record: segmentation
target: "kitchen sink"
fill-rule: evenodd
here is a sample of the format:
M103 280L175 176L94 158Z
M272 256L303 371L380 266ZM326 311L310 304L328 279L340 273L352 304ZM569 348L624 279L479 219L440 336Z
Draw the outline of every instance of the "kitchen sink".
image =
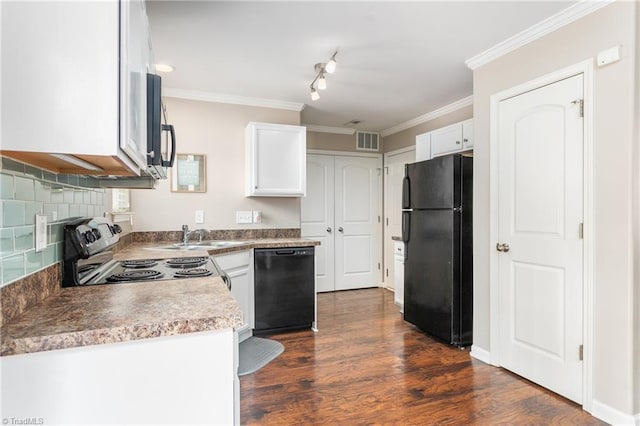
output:
M156 247L152 247L149 249L160 250L205 250L218 249L242 245L247 243L243 241L214 240L209 240L207 241L195 242L184 245L181 243L177 243L169 245Z

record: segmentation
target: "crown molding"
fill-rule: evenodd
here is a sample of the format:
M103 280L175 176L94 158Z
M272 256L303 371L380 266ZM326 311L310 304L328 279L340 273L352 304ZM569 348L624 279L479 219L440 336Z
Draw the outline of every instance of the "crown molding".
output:
M200 91L187 90L174 88L163 88L162 97L168 97L209 102L223 103L241 105L280 109L296 111L300 112L305 107L305 103L299 103L284 101L268 99L248 97L215 93Z
M411 120L399 124L384 130L380 133L383 138L399 132L429 121L462 108L473 104L473 96L469 96L433 111L420 116Z
M356 129L341 127L334 127L318 125L306 125L307 131L315 132L328 133L337 134L352 135L356 133Z
M596 11L612 3L615 0L582 0L511 37L480 53L465 61L465 63L472 71L508 53L544 36L583 17Z

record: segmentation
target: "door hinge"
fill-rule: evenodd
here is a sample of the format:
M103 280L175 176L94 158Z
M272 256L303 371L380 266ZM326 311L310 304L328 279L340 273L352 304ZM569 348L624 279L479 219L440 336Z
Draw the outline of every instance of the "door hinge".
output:
M571 103L579 105L579 113L581 118L585 117L584 116L584 99L579 99L581 100L575 100L571 102Z
M378 270L381 270L381 263L378 263Z
M389 174L389 166L384 166L386 176L387 175Z
M378 215L378 223L381 223L381 217L382 216Z
M389 271L387 267L385 273L386 277L390 276L389 275Z
M381 176L382 172L382 169L380 168L376 168L378 175L379 176Z
M389 220L387 216L386 221L386 226L390 225L389 224Z
M584 346L582 345L580 345L579 348L579 360L582 361L583 359Z
M584 237L584 228L583 223L580 223L579 226L579 239L583 239Z

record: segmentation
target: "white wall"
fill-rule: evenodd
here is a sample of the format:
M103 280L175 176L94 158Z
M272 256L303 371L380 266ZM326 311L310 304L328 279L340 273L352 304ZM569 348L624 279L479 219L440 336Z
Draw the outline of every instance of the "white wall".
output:
M223 229L278 228L300 228L300 198L260 197L245 198L244 193L244 170L245 152L244 133L247 123L251 121L299 125L301 113L292 111L170 98L165 98L169 121L176 129L178 153L206 154L207 158L207 172L206 193L175 193L170 191L170 179L161 181L155 190L132 190L132 210L134 214L134 230L141 231L179 230L182 224L187 224L192 228ZM263 223L251 225L239 225L234 222L236 210L262 210ZM196 225L193 217L197 209L205 211L205 223Z
M634 267L633 237L638 238L637 212L633 210L633 188L637 188L633 173L634 131L634 99L637 92L636 77L638 71L635 61L637 37L636 18L637 2L617 2L474 70L474 122L475 126L474 175L474 345L490 352L489 259L494 253L490 246L489 223L489 190L492 177L489 173L489 100L491 95L554 71L596 56L599 51L618 44L622 44L622 60L594 71L594 171L595 225L593 387L593 398L605 405L628 415L633 413L638 403L634 401L635 371L638 360L634 340L639 334L633 311L634 269L638 271L637 259Z

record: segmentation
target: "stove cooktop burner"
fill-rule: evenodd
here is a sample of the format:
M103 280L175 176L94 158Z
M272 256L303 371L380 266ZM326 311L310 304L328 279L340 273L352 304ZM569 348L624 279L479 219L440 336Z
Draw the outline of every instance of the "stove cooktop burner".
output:
M158 271L147 269L139 269L137 270L127 271L119 273L114 274L106 278L106 282L121 282L132 281L151 280L155 280L160 279L164 277L163 273Z
M191 268L201 266L207 262L208 258L206 257L184 257L180 258L169 259L166 261L166 265L173 268Z
M158 262L155 260L125 260L120 262L120 265L125 268L139 269L140 268L148 268L156 266Z
M185 269L178 271L174 274L174 278L182 278L203 277L212 275L212 271L204 268L193 268L189 269Z

